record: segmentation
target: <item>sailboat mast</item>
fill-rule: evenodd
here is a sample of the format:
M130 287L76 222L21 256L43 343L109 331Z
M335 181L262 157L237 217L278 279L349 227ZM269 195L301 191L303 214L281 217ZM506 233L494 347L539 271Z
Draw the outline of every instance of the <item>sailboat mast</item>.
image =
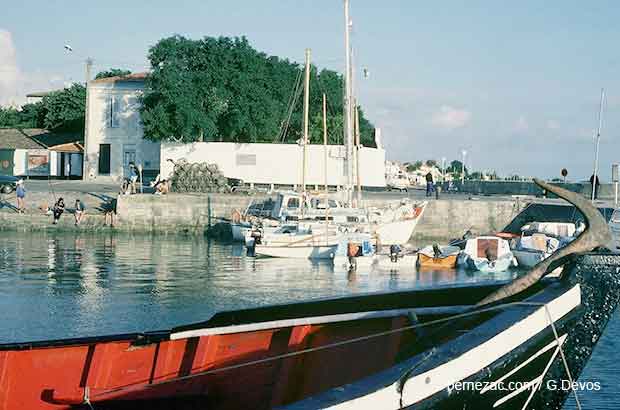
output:
M603 107L605 95L604 89L601 89L601 96L599 109L598 124L598 128L596 136L595 150L594 173L593 171L592 192L591 197L592 203L596 198L596 189L597 191L596 183L598 171L599 153L599 149L601 132L603 123Z
M356 103L354 112L355 114L355 163L356 171L357 193L357 207L361 207L362 201L361 185L360 164L360 155L361 151L359 121L359 113L357 104Z
M349 0L344 0L345 28L345 51L346 55L345 64L345 86L344 107L345 149L346 153L345 157L346 187L346 194L347 204L350 208L352 204L352 163L351 159L352 155L352 143L353 139L352 128L352 111L351 106L352 102L351 65L350 30Z
M305 201L306 187L306 179L307 157L307 145L309 140L308 135L308 131L309 127L308 123L309 111L309 92L310 70L310 59L311 51L309 48L305 50L305 74L304 97L304 115L303 126L304 128L303 143L302 188L303 198ZM304 208L302 203L302 213Z

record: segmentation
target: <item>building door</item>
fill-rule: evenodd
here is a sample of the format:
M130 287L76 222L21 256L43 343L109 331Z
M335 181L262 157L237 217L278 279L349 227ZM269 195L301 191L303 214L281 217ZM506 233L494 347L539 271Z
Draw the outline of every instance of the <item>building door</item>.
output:
M136 165L136 146L133 144L129 145L123 145L123 162L124 176L129 178L129 166L131 162Z
M109 175L111 168L111 152L110 144L100 144L99 153L99 164L98 171L99 175Z
M0 149L0 175L13 175L14 171L14 155L15 151L6 149Z
M60 155L60 169L59 176L64 177L68 177L68 176L65 172L65 168L66 154L64 153L59 153Z

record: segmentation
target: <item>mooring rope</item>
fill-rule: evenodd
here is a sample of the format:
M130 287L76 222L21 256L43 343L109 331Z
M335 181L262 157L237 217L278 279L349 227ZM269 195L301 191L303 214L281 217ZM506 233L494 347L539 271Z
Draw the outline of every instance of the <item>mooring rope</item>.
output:
M573 392L578 410L582 410L582 409L576 388L564 353L562 345L560 342L557 330L549 309L545 303L545 310L551 327L553 331L556 342L558 344L559 350L564 367L568 377L571 384L571 389Z

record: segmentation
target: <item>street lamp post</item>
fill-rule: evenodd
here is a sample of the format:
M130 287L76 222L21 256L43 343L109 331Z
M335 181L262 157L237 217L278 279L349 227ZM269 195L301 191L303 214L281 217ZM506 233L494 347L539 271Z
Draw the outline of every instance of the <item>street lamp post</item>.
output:
M463 158L462 165L462 169L461 182L462 186L464 185L465 173L465 163L467 152L466 150L462 150L462 160Z
M442 157L442 183L445 183L445 169L446 157Z

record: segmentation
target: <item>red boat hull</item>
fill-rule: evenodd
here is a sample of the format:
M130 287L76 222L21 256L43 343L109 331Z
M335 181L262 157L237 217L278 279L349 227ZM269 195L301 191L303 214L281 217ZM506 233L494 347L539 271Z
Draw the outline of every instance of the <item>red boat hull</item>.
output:
M178 403L172 408L204 408L207 402L209 409L268 408L290 402L381 370L393 365L402 345L411 341L411 333L400 332L339 347L321 350L321 346L402 327L408 323L408 319L402 316L323 325L307 325L234 334L204 336L178 340L164 340L144 344L133 339L0 351L0 410L67 409L86 403L106 403L106 408L135 408L136 401L149 402L149 408L170 408L170 399ZM249 365L234 366L311 348L320 348L315 351L278 360L269 360Z

